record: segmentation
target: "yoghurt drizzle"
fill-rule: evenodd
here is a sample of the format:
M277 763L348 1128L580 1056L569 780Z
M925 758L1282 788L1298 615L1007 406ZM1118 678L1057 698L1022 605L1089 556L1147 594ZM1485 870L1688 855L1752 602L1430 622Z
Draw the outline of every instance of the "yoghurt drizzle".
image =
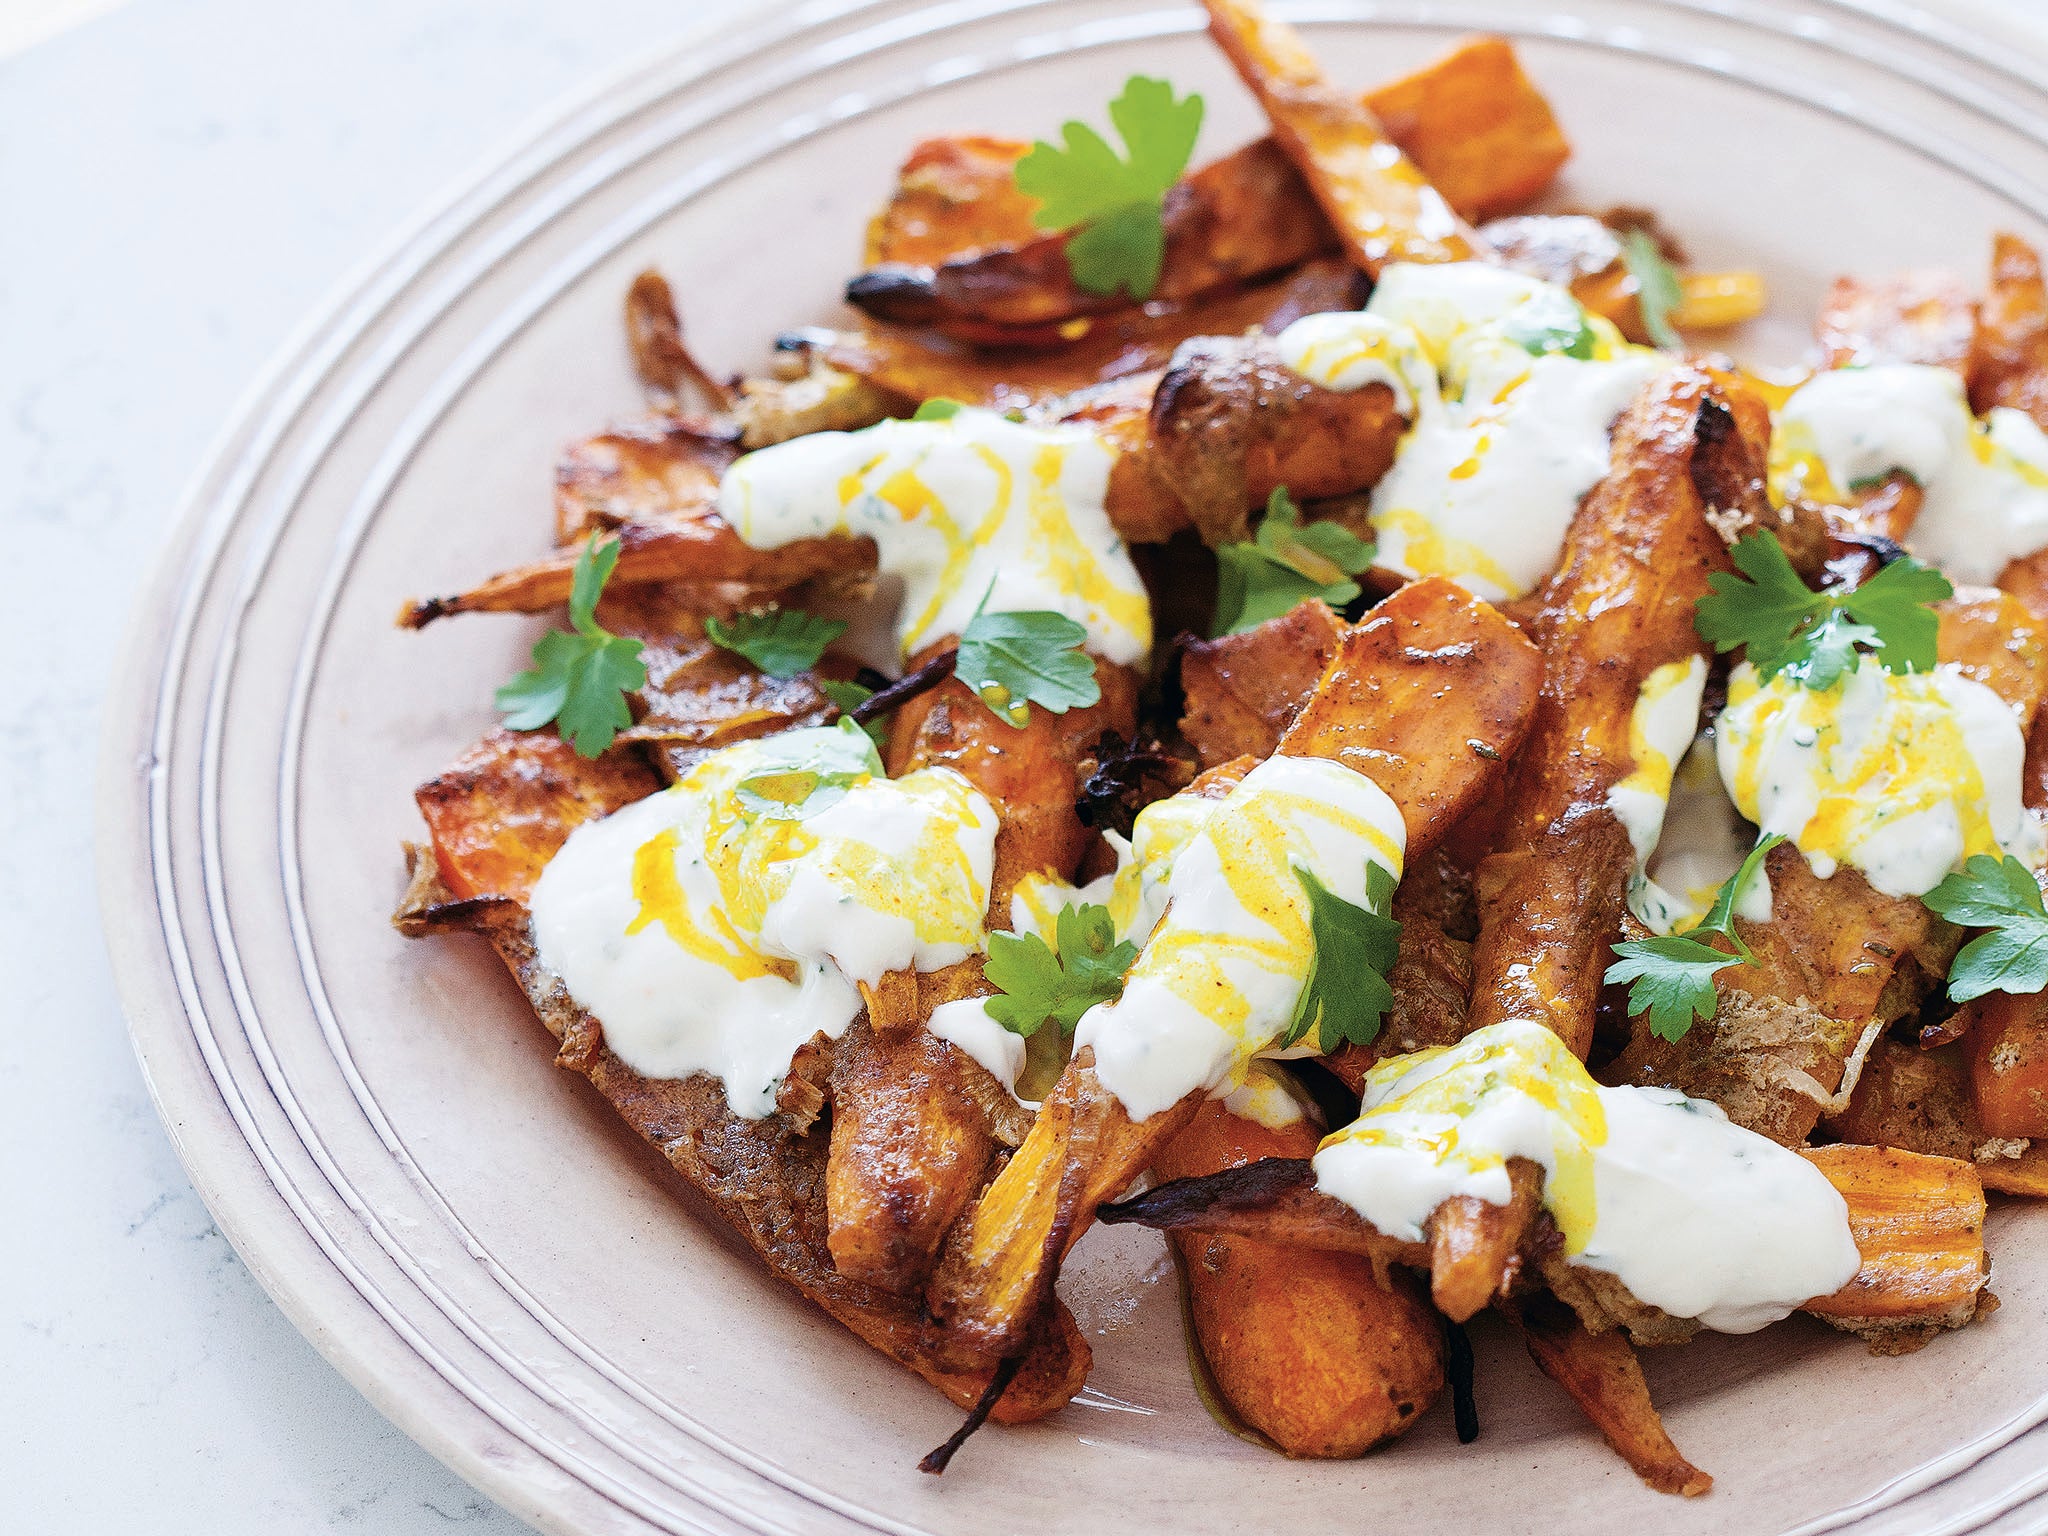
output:
M1972 417L1961 380L1953 370L1925 365L1889 364L1824 371L1792 393L1778 414L1772 452L1772 485L1780 501L1796 495L1824 502L1846 503L1859 485L1902 469L1919 483L1924 498L1908 540L1913 551L1961 583L1992 584L2008 562L2048 545L2048 436L2024 412L2000 406L1981 420Z
M844 738L831 728L793 731L715 752L676 785L575 830L544 870L531 898L533 929L541 962L561 978L571 997L601 1021L607 1046L629 1066L647 1077L680 1078L702 1071L722 1080L733 1113L756 1119L771 1112L796 1050L818 1033L837 1039L863 1007L856 983L874 983L891 970L937 970L982 950L997 820L993 806L960 775L947 768L920 769L895 780L861 772L817 797L818 809L798 817L747 791L800 776Z
M1828 689L1810 689L1786 673L1763 682L1746 661L1730 674L1727 705L1716 726L1720 775L1736 808L1765 834L1783 833L1801 849L1815 873L1825 879L1841 864L1853 865L1884 895L1919 897L1974 854L2011 854L2034 868L2042 862L2042 832L2023 806L2020 788L2026 745L2011 708L1992 690L1947 666L1925 673L1894 674L1868 658Z
M1511 1020L1475 1032L1453 1048L1422 1051L1378 1063L1367 1077L1359 1119L1326 1139L1313 1160L1319 1186L1392 1238L1421 1242L1429 1215L1446 1199L1467 1194L1500 1206L1510 1200L1509 1159L1528 1158L1545 1170L1544 1204L1561 1231L1568 1263L1614 1275L1637 1300L1724 1333L1752 1332L1845 1285L1861 1268L1844 1201L1820 1171L1795 1152L1729 1122L1718 1106L1670 1090L1598 1086L1557 1036L1531 1021Z
M1641 387L1669 366L1669 358L1627 343L1608 321L1589 315L1564 289L1486 263L1395 264L1384 269L1364 312L1305 316L1282 332L1276 343L1287 366L1326 388L1348 391L1383 382L1412 424L1370 502L1381 566L1409 576L1443 575L1489 601L1524 595L1556 565L1568 525L1581 499L1610 469L1610 427Z
M901 579L904 594L894 630L903 656L963 630L980 605L992 613L1054 610L1085 626L1089 651L1117 664L1144 662L1152 642L1149 600L1126 547L1111 525L1104 504L1114 453L1085 427L1022 425L985 410L962 409L946 420L886 421L856 432L817 432L745 455L728 468L720 485L718 509L743 541L758 549L834 534L874 539L883 576Z

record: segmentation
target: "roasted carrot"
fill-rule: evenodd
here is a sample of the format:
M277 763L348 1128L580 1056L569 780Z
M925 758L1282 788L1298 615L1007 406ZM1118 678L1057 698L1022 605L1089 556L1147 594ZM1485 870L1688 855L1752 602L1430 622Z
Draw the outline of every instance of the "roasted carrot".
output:
M1276 140L1303 175L1351 259L1370 274L1393 261L1441 262L1470 259L1483 249L1483 241L1388 136L1369 108L1329 84L1316 60L1291 27L1270 17L1255 0L1205 0L1211 33L1266 112Z
M1532 647L1499 613L1442 579L1405 587L1347 634L1315 695L1280 745L1281 753L1332 758L1371 777L1403 810L1410 859L1420 858L1482 793L1525 730L1541 664ZM1049 1095L1023 1146L956 1229L927 1294L931 1310L963 1348L979 1353L1014 1349L1023 1342L1048 1293L1059 1262L1101 1203L1118 1195L1192 1116L1204 1097L1198 1093L1139 1123L1095 1077L1092 1049L1082 1049ZM1470 755L1442 753L1444 739L1465 743Z
M1232 1236L1176 1232L1196 1339L1218 1390L1237 1417L1293 1457L1350 1457L1410 1429L1443 1385L1442 1334L1437 1319L1405 1273L1376 1274L1373 1261L1359 1255L1286 1247ZM1237 1116L1213 1100L1154 1158L1154 1172L1163 1180L1191 1177L1272 1157L1307 1158L1320 1134L1307 1119L1273 1129Z

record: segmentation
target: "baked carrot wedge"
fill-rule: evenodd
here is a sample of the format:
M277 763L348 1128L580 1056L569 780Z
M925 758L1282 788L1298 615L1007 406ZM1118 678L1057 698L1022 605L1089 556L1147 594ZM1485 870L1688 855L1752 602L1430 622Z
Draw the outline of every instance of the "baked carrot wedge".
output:
M1352 260L1374 276L1388 262L1442 262L1472 259L1485 244L1390 138L1370 109L1326 80L1318 63L1291 27L1268 16L1255 0L1205 0L1212 35L1266 112L1277 141L1300 170Z
M1937 1332L1967 1325L1991 1300L1984 1289L1989 1270L1983 1242L1985 1203L1979 1172L1970 1163L1890 1148L1841 1144L1804 1151L1847 1201L1850 1227L1863 1261L1861 1271L1840 1291L1809 1303L1804 1309L1868 1340L1876 1353L1904 1353L1922 1346Z
M1547 1023L1582 1059L1591 1043L1596 1000L1621 922L1633 851L1628 833L1609 805L1609 791L1633 769L1630 727L1640 693L1658 670L1706 667L1693 609L1711 574L1727 568L1727 544L1705 516L1710 505L1751 525L1776 520L1762 499L1764 408L1754 397L1728 395L1701 371L1677 368L1648 387L1614 427L1611 472L1587 496L1569 529L1560 566L1544 590L1530 626L1546 656L1545 681L1530 737L1507 779L1495 851L1478 868L1480 930L1475 949L1471 1029L1520 1017Z
M1195 1339L1216 1387L1233 1414L1293 1457L1352 1457L1411 1428L1444 1385L1442 1328L1408 1275L1389 1271L1383 1278L1366 1256L1289 1247L1221 1234L1170 1233L1180 1255ZM1213 1100L1155 1157L1154 1172L1162 1181L1185 1178L1273 1158L1308 1158L1320 1135L1307 1118L1273 1128L1239 1116Z
M933 1008L950 997L985 994L977 962L914 979L912 1005L891 1017L875 1008L837 1044L831 1091L833 1114L826 1189L831 1251L840 1272L894 1292L913 1292L929 1275L946 1232L984 1183L1000 1142L1015 1144L1027 1119L1006 1088L956 1046L923 1028ZM908 702L896 719L889 765L893 777L920 767L950 766L989 798L999 817L990 908L990 926L1008 928L1012 891L1027 874L1048 873L1072 876L1093 836L1077 817L1074 765L1089 754L1106 729L1133 735L1136 685L1130 669L1096 661L1100 701L1059 714L1036 708L1021 729L1004 723L956 678Z
M1687 1461L1672 1441L1653 1403L1634 1347L1622 1332L1590 1333L1572 1310L1545 1293L1535 1292L1503 1304L1502 1309L1542 1371L1565 1390L1612 1447L1653 1490L1692 1498L1712 1490L1713 1479Z
M773 1271L859 1337L921 1375L963 1408L978 1402L997 1367L993 1358L963 1366L940 1361L927 1344L918 1304L838 1273L826 1245L823 1138L796 1134L781 1114L750 1121L729 1111L722 1086L712 1078L650 1079L633 1072L604 1046L601 1023L574 1004L535 956L525 904L541 871L576 826L654 792L660 782L629 748L587 761L553 735L496 732L417 793L432 839L431 854L415 859L415 882L396 919L405 932L472 931L489 939L523 987L541 1020L561 1043L560 1064L583 1074L754 1248ZM1006 1423L1038 1418L1064 1404L1086 1379L1089 1350L1070 1317L1050 1311L993 1415ZM801 1060L785 1089L786 1106L814 1116L818 1102Z

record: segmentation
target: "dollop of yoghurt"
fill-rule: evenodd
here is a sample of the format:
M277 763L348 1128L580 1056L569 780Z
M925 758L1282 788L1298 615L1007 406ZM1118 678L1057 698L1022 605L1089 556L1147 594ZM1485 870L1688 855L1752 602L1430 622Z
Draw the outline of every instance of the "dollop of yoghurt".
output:
M1824 502L1845 503L1861 485L1902 470L1920 485L1923 501L1908 538L1911 549L1960 583L1993 584L2007 563L2048 546L2048 437L2025 412L1996 407L1982 419L1973 418L1960 376L1946 368L1907 363L1825 370L1793 392L1778 413L1772 453L1772 485L1780 501L1796 496Z
M1971 856L2010 854L2037 868L2042 861L2042 832L2023 806L2021 788L2026 743L2012 710L1993 690L1945 665L1926 673L1892 673L1868 656L1832 687L1813 690L1785 672L1765 682L1747 661L1734 669L1716 732L1720 776L1735 807L1765 834L1783 834L1799 847L1818 876L1829 877L1842 863L1858 868L1876 889L1891 896L1922 896Z
M1666 1089L1599 1086L1558 1037L1534 1022L1514 1019L1476 1031L1456 1046L1382 1060L1367 1076L1359 1119L1324 1140L1313 1161L1319 1186L1394 1239L1422 1242L1429 1217L1444 1200L1465 1194L1501 1206L1512 1198L1508 1161L1525 1158L1544 1169L1543 1202L1563 1236L1568 1263L1613 1274L1639 1301L1722 1332L1752 1332L1847 1284L1862 1264L1842 1197L1817 1168L1796 1153L1728 1121L1718 1106Z
M1661 353L1628 344L1609 322L1589 314L1563 289L1487 263L1395 264L1385 267L1364 312L1309 315L1285 328L1275 343L1287 366L1326 388L1349 391L1384 383L1410 423L1391 469L1371 493L1371 517L1378 535L1378 564L1407 576L1448 576L1489 601L1524 595L1554 567L1578 502L1611 468L1610 433L1615 418L1642 387L1671 364Z
M1152 643L1150 603L1129 553L1104 510L1113 453L1094 432L1079 426L1020 424L986 410L962 408L946 419L886 421L855 432L817 432L744 455L728 468L720 483L718 510L743 541L759 549L830 535L865 536L878 546L880 572L903 583L894 633L904 657L963 629L976 612L1057 611L1085 627L1088 650L1116 664L1144 662Z
M1224 1093L1239 1085L1245 1065L1275 1044L1290 1022L1313 956L1308 895L1299 872L1306 869L1335 896L1376 912L1368 870L1375 865L1398 881L1406 842L1400 809L1372 780L1337 762L1276 755L1254 769L1202 818L1171 861L1162 913L1127 978L1121 998L1085 1013L1075 1033L1075 1050L1093 1047L1096 1076L1135 1120L1144 1120L1197 1091Z
M789 732L715 752L672 787L577 828L543 870L532 896L532 924L540 960L602 1025L608 1048L644 1077L679 1078L702 1072L721 1079L732 1111L753 1119L769 1114L796 1051L816 1034L837 1039L863 1007L857 985L903 969L936 970L981 951L998 817L988 801L951 768L926 768L889 780L862 733L850 726Z

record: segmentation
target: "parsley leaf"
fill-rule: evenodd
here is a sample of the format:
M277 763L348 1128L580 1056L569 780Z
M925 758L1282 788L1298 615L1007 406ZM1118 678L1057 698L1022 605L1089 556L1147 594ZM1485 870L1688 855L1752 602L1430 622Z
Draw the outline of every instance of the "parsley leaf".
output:
M831 678L816 678L815 684L825 697L840 709L842 718L850 717L853 711L873 696L874 691L857 682ZM886 743L885 726L881 720L872 720L862 724L862 728L878 748Z
M998 717L1019 729L1029 721L1029 703L1036 703L1057 714L1096 703L1101 696L1092 659L1081 648L1087 636L1084 626L1064 615L1049 611L986 613L987 593L959 639L954 672Z
M1368 1045L1376 1038L1395 999L1386 977L1396 961L1401 923L1335 896L1310 870L1297 866L1295 873L1309 899L1312 952L1309 969L1293 1015L1280 1043L1287 1047L1312 1034L1317 1048L1327 1054L1347 1042ZM1391 901L1394 878L1378 864L1367 865L1368 901L1383 908Z
M917 422L947 421L953 418L965 407L961 402L944 396L936 396L925 400L920 404L910 419Z
M1013 177L1019 191L1041 203L1032 218L1040 229L1076 229L1065 247L1070 276L1083 291L1102 296L1122 291L1139 302L1150 297L1158 281L1164 254L1162 199L1188 165L1203 116L1203 99L1195 94L1176 99L1169 82L1133 75L1108 110L1129 158L1121 158L1094 128L1072 119L1062 126L1063 147L1040 140L1018 163Z
M1716 572L1696 606L1695 627L1721 653L1742 646L1763 681L1786 671L1810 688L1828 688L1855 665L1861 646L1874 649L1881 664L1893 672L1931 670L1936 663L1939 619L1930 605L1952 595L1953 587L1940 572L1906 555L1892 561L1858 587L1815 592L1800 579L1774 533L1758 529L1737 542L1731 554L1738 573Z
M739 615L728 621L715 616L705 619L705 633L717 646L742 656L771 677L785 680L815 665L826 648L848 628L847 622L820 617L795 608L773 608Z
M1627 1005L1632 1016L1648 1012L1652 1034L1671 1043L1683 1038L1695 1021L1712 1017L1717 1005L1714 977L1720 970L1749 961L1753 954L1733 928L1734 908L1770 850L1786 840L1780 833L1759 840L1737 871L1720 889L1703 921L1687 934L1660 936L1613 945L1617 961L1604 973L1604 982L1631 982ZM1732 952L1714 947L1708 938L1721 937L1733 946Z
M1622 252L1625 266L1636 283L1638 304L1646 332L1657 347L1669 350L1682 350L1684 343L1668 317L1683 301L1682 287L1676 272L1663 255L1655 239L1641 229L1631 229L1623 239Z
M1948 997L1961 1003L1996 990L2027 995L2048 988L2048 915L2038 883L2023 863L2014 858L1978 854L1967 860L1963 872L1951 874L1921 898L1926 906L1952 923L1989 930L1965 944L1955 957L1948 978Z
M1055 919L1056 950L1036 934L991 933L984 975L999 991L985 1001L986 1012L1005 1028L1028 1039L1049 1019L1057 1021L1063 1034L1071 1034L1088 1008L1121 997L1125 976L1137 957L1137 948L1130 940L1117 940L1114 922L1107 908L1097 904L1065 905Z
M800 742L790 741L791 750L781 762L771 762L734 785L734 797L743 809L771 820L805 820L841 800L852 787L865 780L884 776L884 768L871 738L849 718L841 718L834 727L804 733Z
M496 691L495 704L512 730L533 730L556 721L562 738L581 756L595 758L609 748L618 732L633 724L625 693L644 686L647 677L639 640L615 636L596 623L593 611L619 557L619 541L587 542L574 568L569 609L572 631L550 630L532 648L533 665Z
M1270 494L1265 517L1252 540L1220 546L1216 551L1219 579L1213 637L1240 632L1285 613L1305 599L1318 598L1339 609L1357 597L1362 589L1352 578L1370 567L1377 547L1334 521L1302 522L1300 511L1283 485Z

